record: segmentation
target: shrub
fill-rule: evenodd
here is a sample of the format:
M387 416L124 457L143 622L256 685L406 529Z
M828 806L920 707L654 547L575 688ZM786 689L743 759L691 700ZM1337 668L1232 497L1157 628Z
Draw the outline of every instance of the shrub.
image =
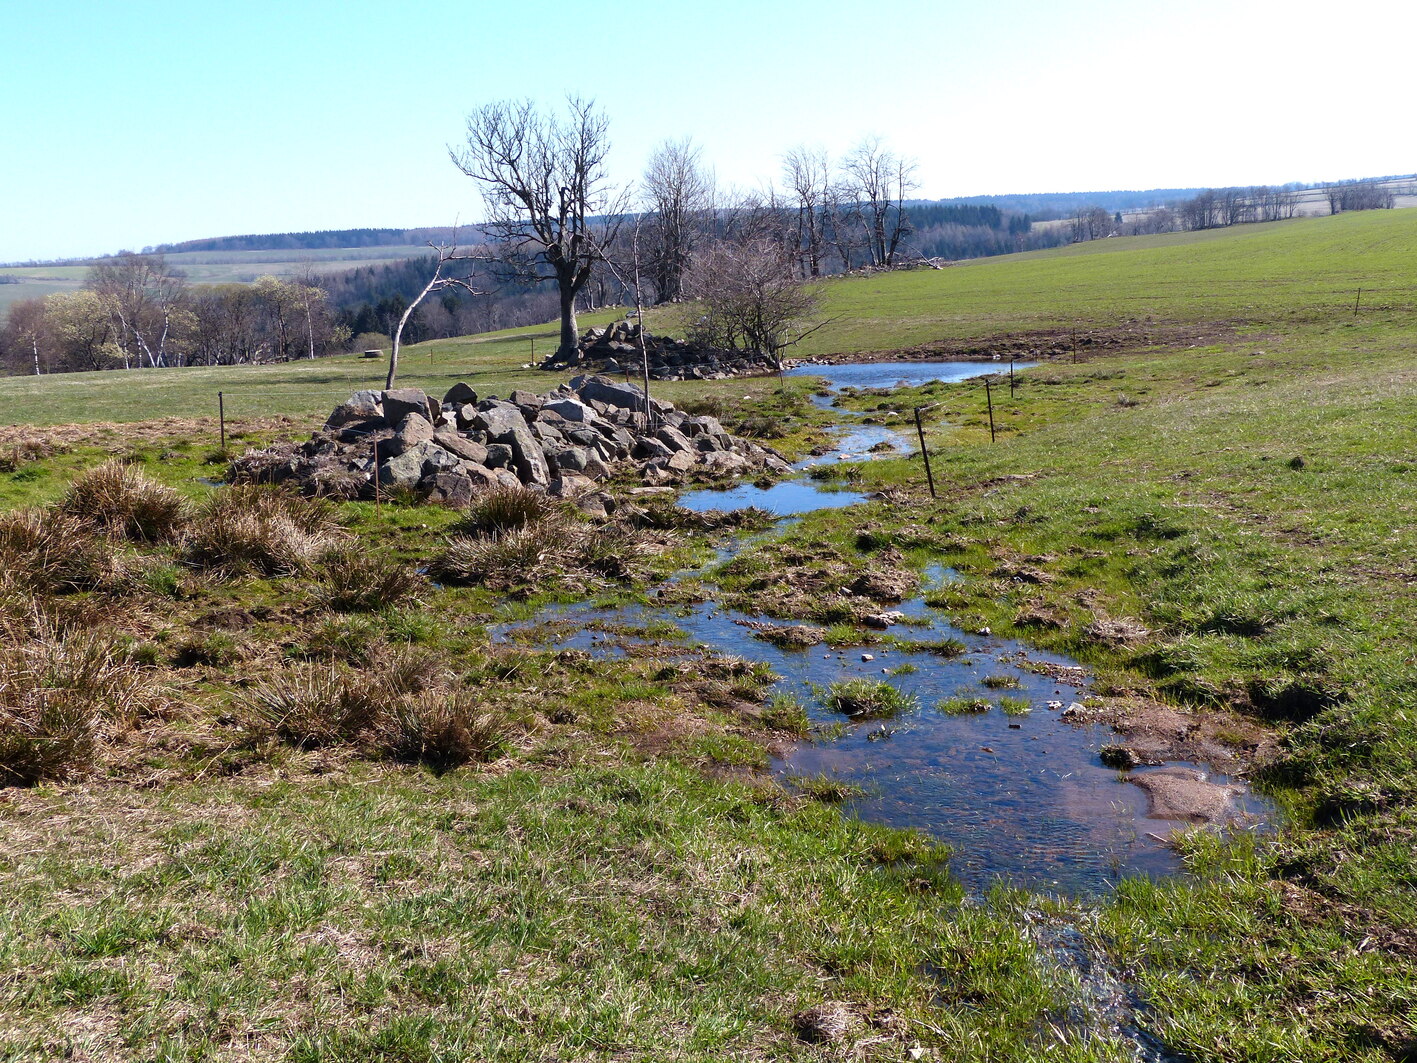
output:
M918 699L900 691L886 682L859 678L830 684L821 699L826 708L859 719L892 717L919 707Z
M75 480L59 504L59 510L81 521L92 523L116 538L147 542L164 542L173 540L186 524L189 513L188 503L177 491L156 482L135 466L117 461L109 461L85 472Z
M316 598L327 608L340 612L369 612L399 605L412 599L423 584L421 577L407 565L378 553L371 553L353 546L347 546L327 553L321 558L319 568L320 586Z
M61 779L91 765L106 728L128 724L155 705L156 695L151 684L129 654L98 633L73 633L63 637L51 628L43 627L36 633L7 631L0 647L0 785L28 785L48 779Z
M250 571L270 575L288 575L303 571L332 547L339 529L333 506L321 500L306 499L287 491L254 485L236 485L215 492L197 508L187 540L186 553L190 561L201 566L232 572Z

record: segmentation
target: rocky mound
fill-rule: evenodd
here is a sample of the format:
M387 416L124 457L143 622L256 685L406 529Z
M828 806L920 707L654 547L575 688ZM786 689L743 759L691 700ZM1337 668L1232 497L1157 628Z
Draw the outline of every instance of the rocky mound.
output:
M246 454L232 463L232 482L294 482L308 493L344 498L373 498L376 482L383 491L409 490L430 501L463 506L476 494L494 485L525 486L559 495L576 494L630 466L649 485L669 485L693 478L723 479L753 472L788 473L792 469L776 452L728 434L715 417L691 416L667 403L651 400L647 417L644 391L600 376L579 376L546 395L514 390L509 400L479 397L467 384L455 384L439 402L417 389L358 392L332 412L325 425L303 444L287 444Z
M539 368L559 371L571 368L590 368L605 374L640 374L642 361L640 342L643 337L651 378L659 380L709 379L768 374L776 370L762 355L727 351L688 341L652 335L639 324L622 321L603 329L590 329L585 332L574 358L564 358L554 354L543 362Z

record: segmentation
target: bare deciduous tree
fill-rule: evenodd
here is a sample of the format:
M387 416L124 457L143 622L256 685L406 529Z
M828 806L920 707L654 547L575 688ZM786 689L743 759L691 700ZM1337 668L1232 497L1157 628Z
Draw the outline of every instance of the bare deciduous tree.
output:
M501 249L501 264L519 279L556 284L560 310L560 357L572 358L578 346L575 302L601 258L600 248L612 243L622 212L606 175L604 162L608 146L608 120L591 102L575 96L568 98L565 118L542 114L532 101L490 103L468 115L465 146L449 153L460 171L480 183L488 214L484 231ZM605 231L594 235L590 227L598 222Z
M391 335L391 345L389 367L386 379L386 389L392 389L395 383L402 336L406 324L421 302L432 292L458 287L473 295L483 294L473 286L470 275L464 276L445 275L444 271L451 263L478 259L480 255L460 253L455 244L449 246L430 244L435 253L437 261L431 277L419 294L407 305Z
M904 204L905 194L917 187L914 180L915 162L896 155L884 147L879 137L869 137L862 140L845 159L844 170L849 185L859 202L871 264L885 268L893 267L901 243L911 230Z
M656 148L646 169L643 180L649 213L647 231L648 271L654 284L658 303L669 302L681 297L684 276L696 243L711 225L714 205L714 178L702 165L700 148L686 138L678 141L667 141Z
M692 330L699 341L727 349L758 352L766 356L780 373L783 367L782 352L821 327L825 322L808 323L819 303L816 291L795 277L791 261L778 242L759 239L742 242L719 241L697 252L686 280L686 290L703 303L704 316Z
M784 157L783 171L788 190L796 197L797 203L799 253L804 261L803 273L812 277L820 276L823 245L823 225L827 193L830 176L827 156L824 150L798 147L788 151Z

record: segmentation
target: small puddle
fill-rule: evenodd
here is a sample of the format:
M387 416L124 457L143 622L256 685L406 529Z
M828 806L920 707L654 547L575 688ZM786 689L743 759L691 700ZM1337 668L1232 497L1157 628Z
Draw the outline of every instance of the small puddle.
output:
M779 517L798 516L817 510L849 507L865 500L865 494L851 491L825 491L813 484L797 481L785 481L766 488L747 484L724 490L703 490L687 492L680 496L678 505L695 512L706 512L712 510L730 510L756 507Z
M934 382L952 383L983 375L1008 372L1009 363L989 360L950 361L949 362L907 361L852 363L833 365L802 365L786 371L787 376L824 378L831 390L839 390L844 387L875 388L908 386L912 387ZM1033 362L1014 362L1014 369L1019 371L1037 364Z

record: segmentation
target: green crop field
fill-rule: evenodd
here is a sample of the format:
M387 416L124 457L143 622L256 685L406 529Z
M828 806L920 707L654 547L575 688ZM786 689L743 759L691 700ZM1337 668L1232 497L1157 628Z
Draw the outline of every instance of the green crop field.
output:
M1092 341L993 385L993 440L981 381L852 394L841 401L876 422L913 429L912 406L924 414L938 498L929 496L919 455L823 466L819 479L879 496L757 535L735 562L666 589L668 573L713 559L718 533L665 509L614 523L619 577L548 568L549 537L511 558L507 585L439 586L420 574L477 521L436 507L355 501L325 508L287 500L272 528L319 560L256 569L214 552L213 535L274 505L210 483L226 468L213 436L216 391L242 426L232 447L309 434L335 401L382 380L383 364L364 360L0 379L0 499L0 670L13 695L0 712L0 769L29 746L5 721L29 686L78 690L108 706L80 772L0 790L0 1059L756 1060L1117 1061L1140 1058L1102 998L1135 998L1128 1020L1175 1058L1220 1063L1366 1063L1417 1059L1417 487L1417 211L1382 211L1201 233L1114 240L927 271L825 282L822 328L801 353L837 354L1075 334ZM1098 705L1180 714L1230 747L1282 816L1269 834L1184 834L1184 876L1127 879L1103 897L1061 899L1008 888L966 897L932 839L841 816L832 779L783 788L763 771L774 746L803 735L802 709L790 695L769 699L762 669L677 643L673 626L605 634L623 656L494 641L495 628L554 602L710 601L786 619L836 625L807 577L931 565L959 573L926 599L964 631L991 630L1083 661ZM408 347L401 382L436 390L464 378L482 392L548 388L559 378L523 367L555 340L548 327ZM799 454L823 438L810 380L664 384L660 393ZM116 456L146 508L141 533L81 524L119 474L84 472ZM411 685L421 682L461 712L431 731ZM1056 928L1084 967L1060 966L1044 940ZM590 535L581 516L561 513L543 527ZM650 312L651 328L674 330L684 308ZM842 1016L839 1035L803 1020L821 1012ZM350 724L354 703L381 723Z

